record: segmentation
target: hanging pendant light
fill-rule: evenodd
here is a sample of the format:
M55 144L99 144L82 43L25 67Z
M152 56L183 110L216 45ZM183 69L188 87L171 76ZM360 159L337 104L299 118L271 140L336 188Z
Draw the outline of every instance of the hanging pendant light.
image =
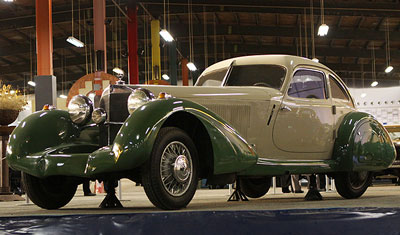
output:
M164 27L159 33L163 39L167 42L172 42L174 39L170 33L167 29L167 25L166 21L167 23L166 14L166 4L165 0L164 0L163 7L164 11L163 18Z
M324 18L324 0L321 0L321 25L319 26L318 33L319 36L325 36L327 35L329 30L329 27L326 23L325 25Z
M389 73L394 69L393 66L390 65L390 49L389 26L389 20L387 17L386 22L385 34L386 46L386 64L387 66L385 70L385 73Z
M389 73L393 70L393 66L390 65L385 69L385 73Z
M193 34L192 9L192 4L191 0L189 0L188 3L188 10L189 28L189 61L186 65L190 71L196 71L197 69L193 61L194 54L193 43Z
M374 80L370 85L371 87L375 87L379 84L378 83L376 79L376 61L375 54L374 41L372 41L372 77Z
M165 29L162 29L159 33L166 42L172 42L174 39L170 33Z
M164 80L169 80L170 78L167 74L163 74L162 77Z
M86 45L83 42L78 39L74 37L74 15L73 0L71 1L72 3L72 17L71 24L72 28L71 32L71 36L70 36L65 40L68 42L73 45L77 47L83 47Z
M193 62L189 62L188 64L187 62L187 66L190 71L196 71L197 69L197 68Z

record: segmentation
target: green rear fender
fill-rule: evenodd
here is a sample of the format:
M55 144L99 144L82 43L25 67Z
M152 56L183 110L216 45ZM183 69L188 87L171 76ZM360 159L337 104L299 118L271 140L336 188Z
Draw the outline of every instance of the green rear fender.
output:
M345 116L338 131L338 137L335 142L333 153L333 158L339 163L334 171L371 171L388 168L396 158L396 152L393 144L385 128L372 116L366 113L360 112L351 112Z
M213 161L214 166L212 166L215 174L227 173L240 171L256 163L257 158L255 153L252 149L240 135L224 121L215 114L200 105L190 101L172 98L164 100L156 100L148 103L140 107L131 114L120 129L114 141L113 145L100 149L89 156L87 171L88 174L94 174L115 171L129 170L140 166L150 157L154 143L159 131L164 125L166 121L175 117L180 113L185 112L200 121L207 132L209 136L211 144ZM192 137L194 142L199 141L196 137ZM168 125L173 125L174 122L168 122Z

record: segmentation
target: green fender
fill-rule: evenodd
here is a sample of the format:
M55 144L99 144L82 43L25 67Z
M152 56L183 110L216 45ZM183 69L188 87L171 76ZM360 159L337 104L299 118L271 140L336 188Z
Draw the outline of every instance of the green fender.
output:
M25 172L38 177L44 177L47 175L53 175L64 172L71 174L77 173L78 166L71 164L66 164L71 158L69 157L71 153L83 153L89 149L94 149L98 142L90 143L84 140L86 137L79 132L79 127L73 124L67 111L57 110L51 110L36 112L25 118L14 130L11 134L7 148L6 155L8 163L11 168ZM87 157L87 153L85 157L77 159L86 165Z
M386 130L374 117L369 114L361 112L351 112L345 116L338 130L338 136L335 142L333 153L333 158L338 163L335 167L335 171L374 171L388 168L396 158L396 152L393 144Z
M211 140L214 160L214 173L217 174L236 172L240 171L256 163L257 157L253 150L239 134L222 119L212 112L200 105L190 101L181 99L170 98L168 99L154 100L140 107L129 116L119 131L114 141L113 145L100 149L89 156L86 172L86 174L93 175L108 172L129 170L140 166L150 157L154 143L159 131L167 119L179 112L186 112L196 117L203 124L207 131Z

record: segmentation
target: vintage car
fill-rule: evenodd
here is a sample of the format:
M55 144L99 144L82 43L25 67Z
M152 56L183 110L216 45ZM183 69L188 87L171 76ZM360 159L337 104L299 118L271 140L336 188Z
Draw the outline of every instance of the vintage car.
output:
M396 150L397 155L396 159L391 166L383 171L377 172L374 174L377 176L390 175L394 176L393 181L397 181L395 182L398 183L398 177L400 177L400 129L400 125L386 125L385 128L388 132L391 138Z
M142 184L149 199L155 206L164 209L177 209L185 207L191 200L195 193L199 179L207 179L210 184L220 184L231 183L238 179L243 193L253 199L266 194L270 186L270 177L275 175L325 173L334 177L338 193L345 198L356 198L361 196L371 183L373 172L385 169L392 164L396 156L395 148L386 130L375 118L354 108L354 102L342 80L331 70L323 65L304 58L286 55L261 55L235 58L222 61L211 66L203 72L193 87L138 85L111 85L102 94L99 108L94 109L92 102L83 95L75 96L69 103L69 111L53 109L34 113L21 122L12 133L7 149L7 160L12 168L23 172L23 178L28 195L35 204L43 208L51 209L63 207L72 199L79 184L85 179L96 179L104 182L107 190L112 197L116 179L127 178Z

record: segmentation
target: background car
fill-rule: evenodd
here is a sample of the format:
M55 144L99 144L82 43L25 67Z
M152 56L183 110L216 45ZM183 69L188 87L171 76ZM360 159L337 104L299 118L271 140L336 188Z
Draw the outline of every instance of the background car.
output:
M379 172L376 172L375 175L376 176L380 178L386 178L391 176L393 182L398 183L399 183L398 179L400 176L400 125L386 125L384 126L392 140L396 150L397 156L395 160L391 166L389 168Z

